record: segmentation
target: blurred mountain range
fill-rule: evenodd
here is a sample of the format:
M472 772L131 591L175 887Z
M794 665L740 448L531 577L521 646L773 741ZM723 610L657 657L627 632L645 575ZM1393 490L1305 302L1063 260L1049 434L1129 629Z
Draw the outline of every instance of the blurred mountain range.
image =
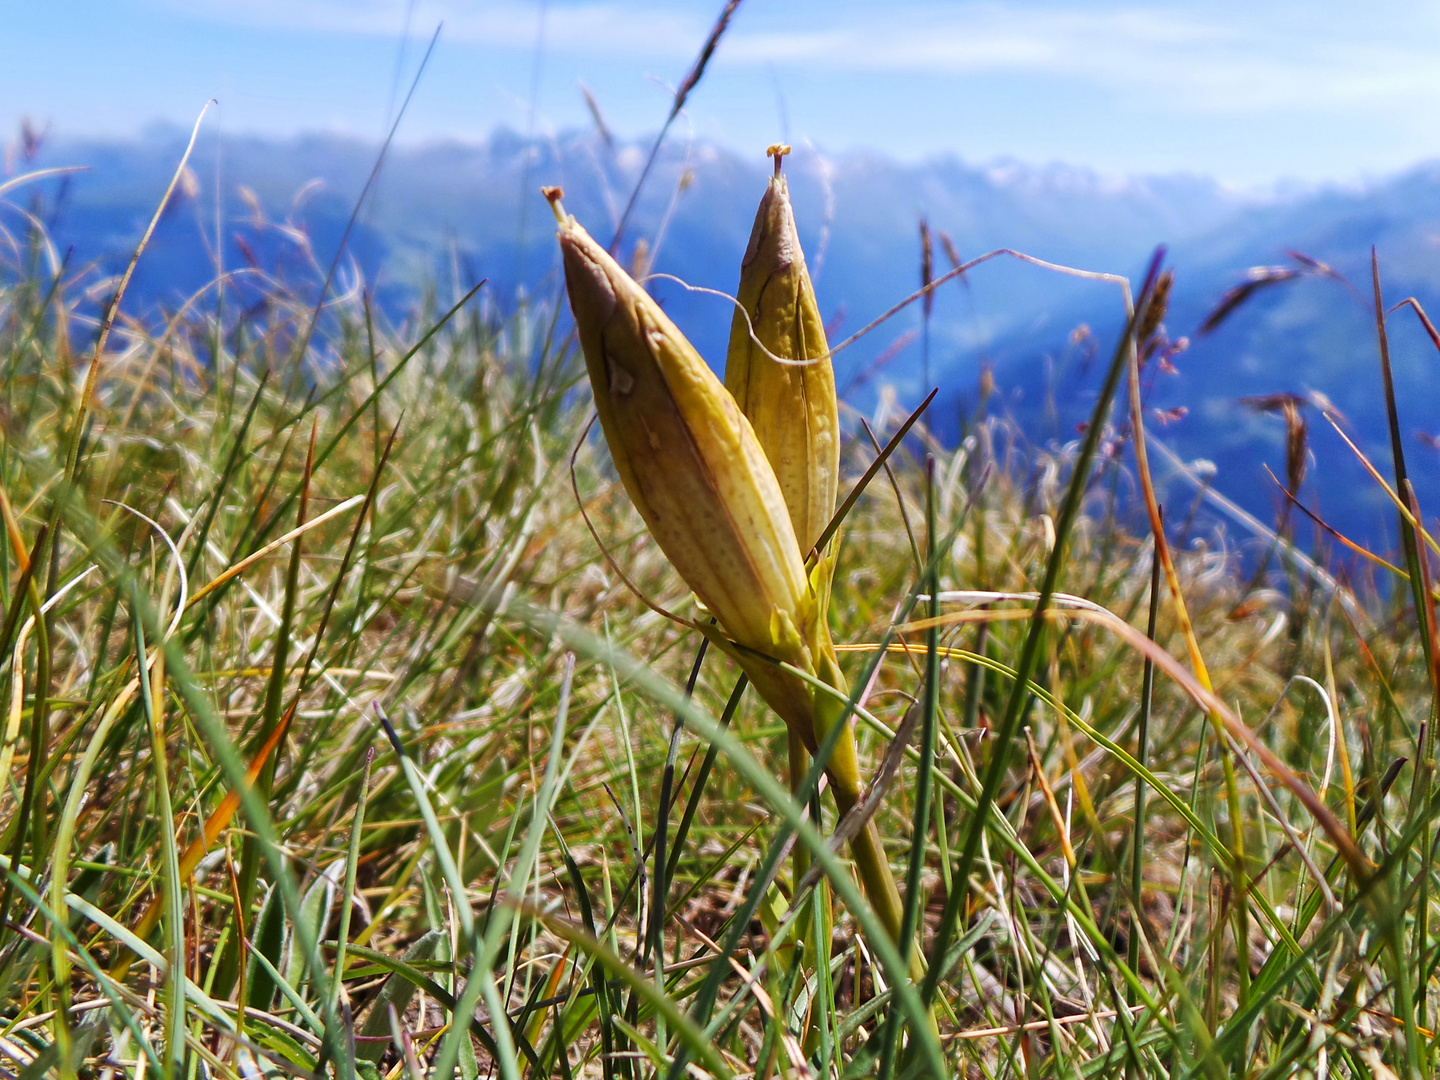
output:
M1388 476L1390 458L1371 296L1370 250L1377 247L1387 305L1411 296L1440 316L1440 165L1428 165L1360 187L1241 193L1196 175L1105 179L1081 169L1002 162L980 167L952 157L913 165L874 155L827 156L800 147L786 162L798 224L834 342L859 329L919 287L921 216L935 235L936 274L951 268L939 232L963 260L1002 248L1083 270L1140 277L1156 244L1165 244L1176 281L1166 325L1171 339L1190 338L1167 372L1151 371L1146 389L1152 435L1259 520L1274 522L1280 494L1263 467L1284 476L1285 422L1247 399L1284 394L1333 403L1356 440ZM489 301L504 309L523 295L553 299L558 287L556 248L541 184L563 185L566 208L603 241L610 240L649 149L580 133L533 141L502 130L486 142L391 148L358 213L343 260L340 287L368 287L382 310L398 321L427 291L445 300L485 277ZM915 303L836 356L837 381L851 404L868 413L893 399L901 409L920 400L925 373L942 390L928 420L940 436L953 441L974 409L982 366L994 370L992 413L1013 417L1032 444L1075 439L1124 321L1119 287L998 256L937 291L928 331ZM125 305L133 315L173 310L216 278L217 268L257 267L314 295L375 164L378 146L344 137L310 136L284 141L202 136L184 182L139 266ZM130 142L50 141L10 171L83 165L84 170L6 191L0 226L19 236L31 210L73 268L92 267L92 282L122 269L183 152L188 133L159 127ZM646 181L619 250L628 260L642 240L650 269L706 288L732 291L770 161L695 142L667 144ZM1440 507L1439 356L1410 310L1390 316L1395 380L1406 451L1423 509ZM1314 404L1305 404L1310 456L1304 498L1339 529L1384 549L1395 543L1395 513ZM652 289L712 364L722 361L731 305L659 278ZM1254 267L1271 267L1266 283L1208 335L1197 331L1227 291L1246 282ZM1187 511L1196 490L1172 475L1166 498ZM1254 533L1231 522L1226 538L1241 546Z

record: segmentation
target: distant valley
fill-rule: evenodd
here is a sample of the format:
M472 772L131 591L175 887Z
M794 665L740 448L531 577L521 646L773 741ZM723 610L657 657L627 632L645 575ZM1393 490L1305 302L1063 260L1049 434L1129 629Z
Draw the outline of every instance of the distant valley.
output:
M1264 198L1240 195L1200 177L1144 177L1115 182L1077 169L939 160L913 165L862 154L829 158L800 147L787 164L796 210L823 309L843 338L919 286L919 218L949 235L962 259L1009 247L1055 263L1139 277L1155 244L1165 244L1177 277L1167 328L1192 343L1148 389L1154 433L1184 459L1213 462L1215 487L1263 520L1273 521L1278 493L1262 466L1283 474L1285 423L1240 401L1282 392L1327 396L1383 471L1389 456L1370 294L1369 251L1377 245L1387 304L1412 296L1440 316L1440 166L1424 166L1356 190L1314 190ZM502 131L485 143L393 148L350 239L349 256L384 310L397 318L430 287L446 297L484 277L494 303L512 306L519 291L552 298L558 285L555 246L540 185L563 184L569 211L607 239L641 166L645 149L579 133L532 142ZM278 142L229 136L197 146L186 193L169 209L126 302L132 314L174 308L225 268L254 263L313 289L314 265L327 266L376 157L377 146L325 135ZM950 441L973 406L981 365L993 365L997 394L991 410L1012 416L1038 444L1074 438L1123 321L1118 288L997 258L938 291L928 336L930 378L942 388L930 421ZM96 276L122 268L184 148L185 133L159 128L131 142L51 142L25 168L80 165L87 171L8 191L0 225L19 235L32 197L58 253L73 249L71 267L96 264ZM659 271L711 289L732 290L769 164L762 157L677 141L667 146L643 191L624 251L643 236ZM1423 508L1440 508L1440 458L1429 437L1440 431L1440 357L1409 310L1391 316L1393 358L1405 445ZM1304 497L1338 527L1383 549L1395 543L1395 515L1317 410L1306 407L1313 459ZM854 406L869 412L886 386L902 406L920 400L925 337L917 304L837 357L837 380ZM725 301L657 281L653 289L713 364L722 358L731 314ZM1196 334L1208 311L1255 266L1283 266L1301 273L1256 294L1209 336ZM1251 534L1232 523L1221 525L1226 545L1251 545ZM1186 506L1194 491L1171 484L1168 497ZM936 273L950 268L937 241Z

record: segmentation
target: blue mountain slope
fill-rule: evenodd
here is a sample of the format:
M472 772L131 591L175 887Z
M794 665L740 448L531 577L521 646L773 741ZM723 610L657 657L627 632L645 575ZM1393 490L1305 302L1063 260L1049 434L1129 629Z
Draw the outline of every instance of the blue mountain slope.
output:
M1369 245L1378 245L1389 303L1411 295L1440 312L1435 258L1440 237L1440 166L1421 168L1361 190L1320 190L1260 201L1241 198L1202 178L1185 176L1106 180L1081 170L1002 163L979 169L953 158L908 165L871 154L829 159L802 148L786 162L798 220L824 311L842 338L918 287L920 215L951 236L964 259L1004 247L1087 270L1139 275L1156 243L1167 243L1178 278L1167 323L1172 336L1193 335L1206 314L1250 266L1287 263L1290 248L1324 261L1355 286L1311 275L1260 293L1176 359L1178 374L1156 376L1147 402L1158 409L1187 408L1188 415L1155 432L1187 459L1207 458L1219 466L1216 485L1262 518L1273 519L1276 494L1261 465L1281 471L1283 423L1239 404L1243 396L1316 390L1328 395L1384 470L1388 455L1369 293ZM363 281L390 315L399 317L431 285L444 297L485 277L498 304L512 303L519 287L550 296L557 285L555 247L541 184L564 185L567 210L608 241L649 148L572 134L532 143L502 131L482 144L442 144L392 149L351 234L342 283ZM217 264L241 274L236 289L262 272L309 297L329 264L378 149L348 138L313 136L285 141L201 138L184 193L169 209L126 300L132 313L172 310L214 280ZM943 389L931 422L950 438L971 405L981 364L994 365L1000 407L1040 440L1073 438L1123 319L1118 289L1000 258L938 291L929 333L930 374ZM701 144L673 143L661 153L620 250L627 259L644 237L656 270L704 287L731 291L770 163ZM183 150L186 133L160 128L133 142L51 143L32 166L85 165L89 171L10 192L10 201L39 211L59 252L73 248L72 266L95 263L95 277L121 269ZM858 407L870 408L882 384L894 386L902 404L921 396L922 341L919 305L912 306L837 357L838 380ZM1440 506L1434 450L1414 435L1440 429L1433 405L1440 358L1408 313L1393 317L1396 382L1422 503ZM1316 461L1309 490L1340 528L1377 542L1393 536L1393 515L1315 410L1308 411ZM653 288L712 364L723 358L730 305L661 280ZM24 227L16 210L0 208L0 223L13 232ZM937 273L949 266L937 248Z
M1432 313L1440 311L1440 170L1426 166L1364 191L1323 192L1282 205L1248 209L1209 234L1176 243L1170 252L1178 281L1167 323L1173 336L1192 335L1193 347L1176 359L1179 375L1156 377L1151 403L1161 410L1183 405L1190 415L1159 432L1184 458L1208 458L1219 467L1217 484L1262 517L1273 518L1281 495L1262 467L1284 476L1284 425L1278 414L1259 414L1241 402L1245 398L1279 393L1324 394L1345 417L1344 428L1386 476L1390 476L1390 447L1379 363L1370 270L1371 244L1377 249L1386 306L1413 296ZM1440 506L1440 458L1427 436L1439 431L1440 356L1411 311L1401 310L1389 318L1393 370L1406 456L1422 507ZM1392 505L1315 407L1306 408L1312 454L1306 498L1342 531L1377 544L1394 543L1396 520ZM1244 280L1246 268L1263 265L1299 267L1292 250L1325 262L1344 280L1312 273L1258 292L1208 336L1194 336L1223 293ZM1002 383L1024 384L1020 371L1037 343L1017 338L999 344ZM1077 378L1057 395L1061 401L1083 399L1086 382ZM1061 322L1084 319L1086 310L1075 306L1056 313Z

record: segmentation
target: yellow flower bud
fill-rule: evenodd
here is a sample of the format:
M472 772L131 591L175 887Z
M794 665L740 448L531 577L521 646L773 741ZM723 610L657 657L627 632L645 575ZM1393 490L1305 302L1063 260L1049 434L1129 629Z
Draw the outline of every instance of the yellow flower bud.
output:
M779 485L750 424L717 377L660 307L557 202L558 229L569 295L601 423L617 472L656 542L697 597L734 640L749 648L812 670L806 643L814 608L800 552Z
M824 329L796 229L785 177L779 171L780 158L789 147L771 147L777 168L759 207L743 263L737 294L740 308L733 317L725 377L726 385L749 420L776 474L802 552L808 554L834 514L839 470L839 422L834 376Z
M658 305L560 205L559 188L545 189L557 216L568 293L601 424L617 472L657 544L728 636L710 635L737 659L762 697L811 751L843 714L843 705L763 657L782 660L844 692L845 680L837 665L819 600L828 589L828 575L820 566L808 580L787 501L755 430L730 393ZM900 934L899 896L873 820L851 844L869 898L892 935ZM826 767L842 813L856 804L862 788L853 735L847 721ZM799 280L779 265L757 291L757 297L791 295L790 311L799 312L809 287L797 245ZM821 490L828 483L828 501L807 494L804 506L817 506L814 542L833 508L836 466L833 448L805 458L830 462L828 481L817 467ZM758 250L773 251L768 233L757 224ZM835 442L833 379L831 383L829 440ZM794 392L805 396L813 384L801 377ZM786 385L765 373L758 385ZM789 221L782 180L782 216ZM810 316L795 314L808 327Z

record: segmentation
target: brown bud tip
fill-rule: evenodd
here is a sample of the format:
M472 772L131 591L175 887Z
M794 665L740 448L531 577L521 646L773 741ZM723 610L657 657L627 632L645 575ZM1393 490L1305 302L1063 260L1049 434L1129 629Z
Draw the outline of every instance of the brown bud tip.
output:
M557 220L562 224L566 222L566 217L561 200L564 196L563 188L559 186L542 186L541 192L549 202Z
M776 143L769 146L766 151L767 156L773 157L774 166L774 175L779 176L781 172L781 161L784 156L789 155L792 151L792 147L787 144Z

